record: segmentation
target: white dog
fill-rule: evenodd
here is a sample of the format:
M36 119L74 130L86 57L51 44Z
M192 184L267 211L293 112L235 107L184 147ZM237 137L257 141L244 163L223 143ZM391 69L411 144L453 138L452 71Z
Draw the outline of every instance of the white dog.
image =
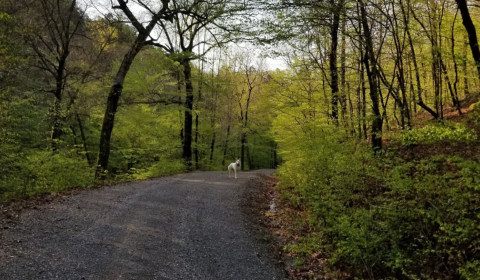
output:
M229 176L230 179L231 175L232 169L233 171L236 179L237 177L237 171L240 167L240 158L237 158L235 162L232 163L228 166Z

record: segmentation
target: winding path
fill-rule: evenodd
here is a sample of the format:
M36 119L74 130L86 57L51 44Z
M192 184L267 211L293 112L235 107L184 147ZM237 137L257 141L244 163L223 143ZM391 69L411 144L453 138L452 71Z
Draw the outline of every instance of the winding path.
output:
M268 251L258 241L252 231L252 224L242 211L242 196L259 173L270 174L273 170L239 173L239 179L229 179L227 172L203 172L184 174L138 182L117 185L84 192L67 198L60 202L49 204L24 212L14 226L0 230L0 279L185 279L245 279L249 280L286 279L284 273L269 256Z

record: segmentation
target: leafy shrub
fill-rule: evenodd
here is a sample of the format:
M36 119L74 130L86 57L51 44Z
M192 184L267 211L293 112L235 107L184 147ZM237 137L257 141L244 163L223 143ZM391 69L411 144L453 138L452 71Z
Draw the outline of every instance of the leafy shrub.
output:
M479 162L456 157L436 156L421 161L409 162L372 155L364 145L354 143L343 136L324 129L324 133L299 137L298 143L283 146L285 162L278 171L280 181L279 186L283 199L288 199L295 205L304 207L309 216L308 223L315 228L318 243L314 248L325 254L332 269L342 268L360 279L480 279L480 272L477 265L480 258L480 181L478 177L480 170ZM410 134L424 141L431 141L431 135L445 139L465 129L461 128L447 132L441 128L432 134ZM311 239L301 239L301 244L288 249L300 256L311 246Z
M115 178L116 181L123 181L140 180L157 177L181 173L186 171L185 165L183 160L179 159L171 160L166 159L162 159L157 162L146 168L136 169L138 168L133 168L129 169L127 173L118 174Z
M10 163L10 172L3 173L3 177L0 183L0 195L5 199L20 197L27 197L42 193L60 192L65 190L82 186L88 186L93 184L94 170L88 164L84 158L77 155L75 151L60 152L42 151L36 151L26 155L24 158Z
M468 143L477 140L477 136L475 131L462 124L458 123L445 123L443 124L433 124L422 128L402 131L399 137L403 145L407 146L411 145L420 144L431 144L444 141L448 141L450 143Z

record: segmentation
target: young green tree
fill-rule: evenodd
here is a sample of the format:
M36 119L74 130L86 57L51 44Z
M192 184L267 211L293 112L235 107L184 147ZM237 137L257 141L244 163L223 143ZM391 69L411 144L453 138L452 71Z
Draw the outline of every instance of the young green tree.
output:
M36 57L36 61L35 65L46 79L46 84L43 90L53 94L55 98L53 113L53 126L51 136L53 150L57 149L62 132L62 120L61 103L65 96L65 92L68 85L68 81L74 73L75 69L70 62L72 53L78 49L79 40L84 36L84 26L86 18L85 11L80 9L76 0L64 0L60 1L52 0L39 0L32 5L23 1L15 5L22 5L22 12L18 14L21 19L21 23L25 30L22 34L33 53Z

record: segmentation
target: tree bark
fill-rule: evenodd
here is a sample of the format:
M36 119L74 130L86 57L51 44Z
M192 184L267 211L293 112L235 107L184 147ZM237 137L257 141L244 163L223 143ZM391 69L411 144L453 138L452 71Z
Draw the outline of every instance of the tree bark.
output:
M138 21L130 10L127 5L128 1L122 0L116 0L119 5L115 7L122 10L129 19L132 24L137 30L138 34L130 50L126 53L118 70L113 80L113 84L109 92L100 139L99 151L95 176L95 178L104 177L108 167L110 151L111 134L112 134L114 125L116 110L117 112L118 102L123 90L123 83L133 61L136 56L147 43L147 40L151 32L160 19L164 18L169 8L168 9L169 0L162 0L162 8L155 14L153 16L146 28Z
M199 169L199 151L198 146L199 128L199 116L197 112L195 115L195 133L194 142L195 142L194 146L195 164L195 168L196 170Z
M331 42L329 58L329 64L331 79L331 85L332 97L331 102L332 108L332 112L331 116L335 125L338 125L338 108L339 98L338 75L337 59L338 49L338 34L340 19L340 13L339 4L335 4L335 0L330 0L330 4L332 9L333 15L332 25L330 32L331 38Z
M420 106L421 108L425 110L436 119L438 119L439 115L433 110L424 103L422 96L422 89L421 84L420 73L419 68L417 63L415 50L409 27L405 9L403 3L401 3L402 14L405 22L406 22L406 32L411 52L412 57L412 61L414 66L415 75L417 84L417 95L416 104ZM410 7L408 4L408 9L410 9Z
M368 21L365 5L363 1L359 1L360 5L361 15L361 23L363 27L363 33L365 41L366 53L364 59L365 68L367 75L370 87L370 96L372 103L372 108L374 117L372 121L371 138L372 148L376 153L380 153L382 148L382 120L379 103L378 80L378 72L376 63L375 52L373 46L373 42Z
M475 27L471 18L467 5L466 0L455 0L461 13L462 19L463 24L468 34L470 48L477 68L479 79L480 77L480 51Z
M348 99L351 103L350 97L349 99L350 93L346 89L346 33L345 35L346 29L346 21L345 10L342 6L342 14L341 39L341 43L340 47L341 51L340 66L341 64L340 79L340 84L341 88L340 99L339 99L342 110L341 111L341 118L344 123L345 127L348 128L348 124L346 120L347 110L347 93L349 94ZM354 130L353 123L351 130ZM350 118L353 118L352 114L350 114Z
M210 164L214 163L213 162L214 151L215 147L216 137L216 132L214 131L213 133L211 142L210 147Z
M93 166L94 162L91 157L88 150L88 146L86 140L86 135L84 130L84 126L82 122L81 121L80 116L77 114L75 114L77 122L78 123L82 141L83 143L85 154L89 166Z
M464 78L463 80L464 88L464 94L465 96L469 95L468 77L467 68L467 45L465 42L462 47L463 51L462 62L462 66ZM467 41L467 36L465 36L465 41Z
M227 127L227 131L226 138L224 146L224 148L222 162L222 166L225 166L226 157L228 146L228 141L230 133L230 123Z
M55 152L58 148L61 135L61 118L60 107L61 99L57 98L56 97L54 104L54 115L52 132L51 136L52 144L52 148Z
M183 156L186 166L188 170L192 170L192 135L193 119L192 115L193 107L193 86L191 78L191 68L189 59L181 63L184 68L184 73L186 92L186 97L184 105L185 109L184 120L184 135Z
M143 47L146 39L146 34L139 34L130 50L124 57L115 77L114 78L113 83L108 96L102 129L100 136L100 143L95 178L103 177L108 167L110 151L111 137L113 131L115 120L115 115L117 111L118 102L122 93L124 80L135 57Z
M367 128L366 106L367 108L366 96L365 75L365 68L362 58L361 66L360 78L361 82L362 100L362 110L361 115L363 134L363 139L367 139L368 138L367 133L368 135ZM363 51L362 53L362 57L363 59Z
M245 159L245 147L247 142L246 138L246 134L247 133L243 132L241 134L241 171L244 171Z

